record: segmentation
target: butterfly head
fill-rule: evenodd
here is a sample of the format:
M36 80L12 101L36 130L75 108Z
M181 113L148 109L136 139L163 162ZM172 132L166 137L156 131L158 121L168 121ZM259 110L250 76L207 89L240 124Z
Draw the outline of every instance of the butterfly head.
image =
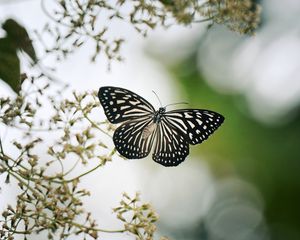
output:
M166 109L165 107L160 107L155 113L153 117L154 124L155 123L159 123L163 114L165 113Z
M159 113L157 114L162 114L166 112L166 107L160 107L157 112Z

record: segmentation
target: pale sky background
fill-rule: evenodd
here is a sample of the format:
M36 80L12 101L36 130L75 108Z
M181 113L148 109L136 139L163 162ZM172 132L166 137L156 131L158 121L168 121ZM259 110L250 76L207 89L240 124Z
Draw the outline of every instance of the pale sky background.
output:
M299 102L300 88L299 74L300 68L300 46L299 41L300 29L296 20L300 12L300 1L294 0L281 1L273 0L265 3L265 25L258 31L257 35L237 44L241 37L226 30L212 30L207 43L199 52L199 59L198 64L211 81L210 84L220 91L230 93L245 93L255 117L260 121L265 122L277 117L290 110L290 106ZM259 193L249 184L237 179L230 179L224 183L220 184L214 180L206 163L189 156L187 160L177 168L165 168L153 162L150 156L146 159L134 161L127 161L116 159L103 168L85 177L82 181L82 185L91 190L92 196L86 199L86 206L88 211L92 211L101 228L117 229L121 226L112 214L111 208L116 206L121 198L121 193L125 191L130 193L141 191L143 200L151 202L156 210L161 215L161 220L168 229L177 229L195 222L209 210L213 211L212 202L215 196L225 191L231 192L236 183L255 199L253 205L246 205L241 200L241 209L248 218L248 222L242 223L244 228L254 227L263 221L262 211L263 203ZM164 104L181 101L185 101L184 96L180 96L170 76L160 64L147 56L144 50L149 44L156 53L164 53L171 45L176 51L174 58L188 51L190 43L204 30L204 25L185 28L181 27L173 27L167 30L159 29L149 35L148 41L141 37L129 26L120 30L117 25L113 25L111 30L115 33L121 33L126 40L122 53L126 60L122 63L113 63L111 72L107 72L105 62L100 59L95 63L90 63L89 58L92 51L87 47L79 51L65 62L59 65L57 73L60 79L71 84L71 88L78 90L97 90L100 86L113 85L127 88L141 95L158 108L158 102L151 90L155 90ZM0 5L0 23L9 18L14 18L28 29L40 29L48 19L42 12L38 1L34 0ZM219 230L213 234L224 236L227 240L241 239L234 235L234 227L231 233L222 232L221 226L225 222L230 223L226 217L232 214L230 209L220 217L217 221L208 221L211 225L211 231ZM14 195L10 186L2 186L0 198L0 210L5 206L7 202L13 202ZM5 126L0 126L1 138L10 139L19 134L13 129L5 130ZM267 239L265 233L253 235L249 234L244 240L262 240ZM102 239L134 239L130 236L124 235L104 235ZM0 83L0 92L7 94L7 87ZM5 176L0 176L1 184ZM163 233L172 237L172 233Z

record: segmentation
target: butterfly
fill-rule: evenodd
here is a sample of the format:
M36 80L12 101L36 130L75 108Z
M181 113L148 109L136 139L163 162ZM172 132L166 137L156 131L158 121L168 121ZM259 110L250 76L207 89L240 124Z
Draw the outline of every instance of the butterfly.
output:
M199 144L208 138L224 121L224 117L220 114L213 111L200 109L181 109L166 111L166 107L161 107L157 110L145 99L132 91L118 87L106 86L99 89L98 95L100 102L104 109L105 114L109 122L114 124L123 123L114 131L113 139L116 149L121 155L129 159L138 159L146 157L154 146L152 157L154 161L165 166L176 166L185 160L189 153L189 144L195 145Z

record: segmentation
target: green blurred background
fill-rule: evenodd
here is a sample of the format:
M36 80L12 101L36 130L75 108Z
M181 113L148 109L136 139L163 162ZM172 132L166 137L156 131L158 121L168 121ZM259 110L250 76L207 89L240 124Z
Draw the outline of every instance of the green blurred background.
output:
M248 37L241 37L227 31L220 27L213 28L194 40L193 45L188 52L170 62L169 60L179 49L170 49L163 54L169 57L156 53L149 53L156 59L160 59L172 77L174 82L191 107L197 108L212 109L223 114L225 118L225 122L209 141L199 147L192 148L192 154L206 160L218 182L215 198L206 215L199 220L198 224L185 231L178 231L176 236L182 239L203 239L254 240L258 239L293 240L300 239L300 141L299 80L300 72L299 57L294 58L295 53L299 55L299 28L294 26L295 14L299 12L299 4L291 0L286 7L280 10L281 5L278 1L274 1L274 6L270 3L264 3L263 20L256 36Z
M193 154L209 155L208 160L216 176L221 179L226 178L232 175L237 176L253 184L259 191L262 195L265 206L263 212L265 216L268 228L273 239L300 239L300 211L299 207L300 199L299 167L300 153L300 118L298 108L295 108L292 120L278 125L262 123L254 119L246 103L244 95L220 93L213 90L207 83L208 79L206 79L195 65L196 60L196 56L192 54L169 68L178 86L187 98L192 107L202 106L200 108L212 109L223 114L225 118L224 124L211 142L210 140L200 148L193 148ZM223 195L215 201L223 201ZM247 215L242 215L237 217L247 218ZM241 224L236 218L236 225ZM200 239L211 239L209 236ZM230 207L224 204L224 208ZM247 219L239 219L244 222ZM232 231L231 227L226 231ZM245 239L235 237L233 239ZM290 116L283 116L284 119ZM238 193L232 192L233 195ZM205 223L203 227L205 230Z

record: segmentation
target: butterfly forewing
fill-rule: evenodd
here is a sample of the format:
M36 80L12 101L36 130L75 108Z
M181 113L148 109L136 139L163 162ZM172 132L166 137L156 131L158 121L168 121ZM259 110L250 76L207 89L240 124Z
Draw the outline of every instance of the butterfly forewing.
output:
M155 136L156 140L155 147L153 154L153 160L165 166L176 166L186 159L186 157L189 153L189 147L188 143L185 138L180 131L171 125L170 125L163 118L158 127L157 135Z
M145 117L140 119L135 119L131 121L124 122L120 127L118 127L114 133L113 138L114 143L117 150L121 155L129 159L135 159L142 158L146 157L149 153L151 149L156 129L151 128L153 123L152 119L146 118ZM145 129L149 128L153 131L145 134Z
M156 111L151 104L146 100L140 96L126 89L113 87L101 87L99 90L98 95L100 102L104 109L106 115L108 119L111 123L121 123L121 122L137 118L138 119L152 114Z
M195 109L181 109L177 110L170 111L165 113L164 118L168 123L179 130L184 136L189 144L194 144L192 145L198 144L205 140L222 124L224 120L223 116L215 112L207 110Z

